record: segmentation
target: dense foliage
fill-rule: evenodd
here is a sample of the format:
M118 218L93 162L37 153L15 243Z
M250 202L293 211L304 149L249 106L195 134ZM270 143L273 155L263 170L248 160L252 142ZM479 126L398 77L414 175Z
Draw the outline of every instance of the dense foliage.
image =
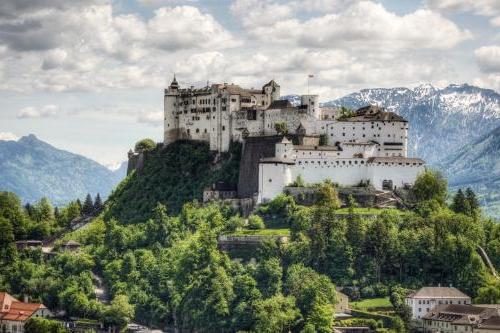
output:
M161 203L167 206L170 211L179 213L184 203L195 199L201 202L203 189L218 181L223 181L236 188L238 177L241 145L237 144L232 145L229 152L221 155L220 160L216 163L214 153L210 151L207 143L197 142L178 141L163 149L151 151L143 169L140 173L132 172L115 190L110 197L109 210L105 218L116 217L121 223L133 223L143 221L148 218L157 203Z
M356 202L350 197L348 214L337 214L340 203L335 185L329 182L317 185L317 203L309 207L297 205L291 196L282 195L258 209L247 219L240 217L232 208L219 204L200 205L196 200L202 188L215 180L236 181L239 147L233 147L232 152L215 164L206 144L179 142L162 151L154 151L141 174L132 174L110 198L104 213L85 228L64 236L84 244L80 253L63 252L46 258L38 250L18 252L13 243L19 230L31 230L22 219L52 218L45 204L36 205L34 212L29 213L9 193L0 197L0 258L3 269L0 275L0 287L17 296L28 292L33 299L43 301L50 309L64 309L68 315L101 320L107 324L121 327L132 320L158 328L180 328L186 332L331 332L336 294L335 286L342 286L352 299L363 297L390 297L396 316L391 317L352 319L352 325L368 325L379 331L384 326L394 332L404 332L410 316L403 300L408 291L425 285L452 284L484 303L498 302L500 285L490 274L477 252L479 245L486 250L498 269L500 258L500 225L482 217L470 190L456 198L450 208L446 203L446 182L435 172L427 172L419 177L411 194L414 209L410 211L387 210L367 218L355 213ZM232 261L227 253L219 250L217 240L220 235L247 228L257 230L271 226L288 227L291 233L289 242L264 241L252 254L256 261ZM103 276L112 303L104 305L95 299L95 275Z

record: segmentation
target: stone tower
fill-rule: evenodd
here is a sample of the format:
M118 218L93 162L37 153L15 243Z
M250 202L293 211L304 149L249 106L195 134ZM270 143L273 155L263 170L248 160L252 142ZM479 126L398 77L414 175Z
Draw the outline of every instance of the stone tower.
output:
M169 87L165 89L164 98L164 144L169 144L176 141L178 138L179 124L179 120L177 116L177 100L179 93L179 86L174 73L174 77Z

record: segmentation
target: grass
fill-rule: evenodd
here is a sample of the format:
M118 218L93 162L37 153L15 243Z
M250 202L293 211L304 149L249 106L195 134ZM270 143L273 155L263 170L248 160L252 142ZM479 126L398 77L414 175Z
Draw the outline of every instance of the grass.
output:
M385 298L378 298L366 299L359 301L351 302L351 307L354 308L362 310L367 310L377 308L392 308L392 305L388 297L383 297Z
M230 236L245 236L249 235L270 236L290 236L290 229L286 228L282 228L280 229L268 229L252 230L246 229L237 231L230 234Z
M367 208L354 208L354 212L355 214L364 215L378 215L385 211L387 211L399 214L401 211L397 209L387 209ZM342 209L337 209L335 212L338 214L345 215L349 214L349 208L340 208Z

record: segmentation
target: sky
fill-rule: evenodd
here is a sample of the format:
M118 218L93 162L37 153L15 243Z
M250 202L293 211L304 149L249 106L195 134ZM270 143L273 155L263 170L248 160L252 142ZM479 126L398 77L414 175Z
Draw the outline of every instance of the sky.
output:
M170 82L174 73L182 86L200 86L216 82L236 83L246 87L260 87L272 78L281 85L282 94L307 92L308 74L314 75L310 82L310 92L319 94L322 101L334 99L363 88L414 86L428 83L441 87L451 84L467 83L500 91L500 0L287 0L1 0L0 5L0 140L13 140L31 133L59 148L87 156L110 168L125 160L127 151L141 138L150 137L157 141L162 141L163 90Z

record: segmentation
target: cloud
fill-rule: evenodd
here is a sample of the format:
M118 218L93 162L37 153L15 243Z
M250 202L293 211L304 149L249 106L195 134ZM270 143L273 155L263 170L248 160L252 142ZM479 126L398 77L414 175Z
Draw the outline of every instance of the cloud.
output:
M427 5L431 8L446 11L452 10L455 11L470 12L474 14L491 18L490 23L494 26L500 26L500 1L496 0L427 0Z
M153 7L166 6L177 5L182 4L189 3L193 4L199 2L198 0L138 0L139 3L146 6L155 6Z
M258 25L247 27L247 31L253 38L278 43L293 43L299 46L319 48L325 48L354 47L358 49L381 48L430 49L449 49L472 37L469 31L460 29L456 24L436 12L426 9L420 9L408 14L400 16L386 10L382 5L369 1L364 1L354 4L342 12L315 17L304 21L294 18L273 21L271 26L262 26Z
M139 123L143 123L154 126L162 126L163 124L163 112L161 111L148 111L150 112L145 112L139 115L137 119Z
M289 18L293 15L293 6L286 4L279 4L269 0L236 0L231 5L230 9L235 17L242 22L243 26L249 28L253 28L272 25L272 22Z
M0 132L0 141L16 141L20 138L11 132Z
M51 105L46 105L40 108L37 108L30 106L23 108L18 112L17 117L21 119L36 118L50 118L57 117L59 113L60 110L58 106L50 104Z
M237 45L231 33L223 28L211 15L201 13L198 8L190 6L181 6L177 7L165 7L156 10L153 18L148 21L148 40L149 44L163 50L172 51L184 49L195 49L200 48L221 49Z
M488 73L500 73L500 46L495 46L486 46L476 49L474 52L481 71Z

